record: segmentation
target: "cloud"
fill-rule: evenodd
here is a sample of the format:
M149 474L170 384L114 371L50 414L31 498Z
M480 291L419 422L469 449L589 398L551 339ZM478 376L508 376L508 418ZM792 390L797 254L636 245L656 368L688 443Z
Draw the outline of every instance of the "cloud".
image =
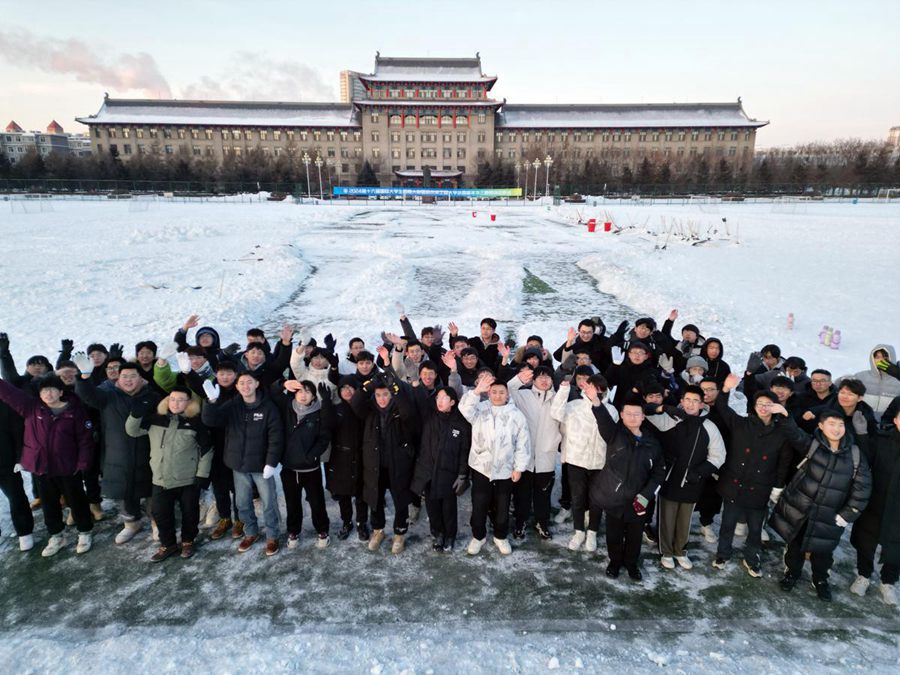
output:
M26 68L36 68L46 72L74 76L79 81L101 85L112 90L123 90L140 91L146 96L168 98L173 94L166 78L161 74L153 57L145 52L104 55L97 54L92 47L79 40L38 37L25 29L0 31L0 57L15 66Z
M336 100L334 89L325 83L317 71L305 64L292 61L279 61L260 54L243 51L233 55L223 73L217 78L206 75L183 89L182 94L186 99L313 101L323 101Z

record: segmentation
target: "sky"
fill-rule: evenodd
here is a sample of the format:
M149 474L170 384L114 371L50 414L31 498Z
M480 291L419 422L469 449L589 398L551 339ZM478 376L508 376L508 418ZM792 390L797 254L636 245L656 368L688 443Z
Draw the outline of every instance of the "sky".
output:
M105 92L120 98L202 98L252 100L338 100L340 70L373 71L376 50L384 56L463 57L480 52L484 73L499 76L492 94L513 103L637 103L742 101L749 117L771 121L758 135L757 148L842 138L885 139L889 128L900 123L900 2L889 0L710 2L517 1L513 3L461 0L414 3L267 1L249 4L232 0L138 3L45 0L38 8L20 0L0 0L0 125L13 119L26 129L42 129L54 118L68 131L86 131L73 118L97 112Z

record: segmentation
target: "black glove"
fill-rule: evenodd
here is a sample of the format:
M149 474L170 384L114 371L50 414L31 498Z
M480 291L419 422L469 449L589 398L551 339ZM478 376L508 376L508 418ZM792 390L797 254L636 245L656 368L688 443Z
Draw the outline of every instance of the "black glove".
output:
M211 481L209 477L203 477L197 476L194 481L196 486L202 490L206 490L209 488Z
M0 332L0 351L8 351L9 347L9 338L7 333Z
M452 485L452 488L457 496L461 496L468 490L469 486L469 478L464 474L457 477L457 478Z
M336 343L335 337L330 333L324 337L324 344L326 350L333 353L335 351Z
M643 411L645 415L649 416L659 414L659 409L662 404L648 403L643 404Z
M233 342L225 347L222 352L228 356L233 356L240 348L240 344Z
M331 393L328 387L324 382L319 382L317 389L320 401L326 402L331 400Z
M756 371L763 365L762 355L758 352L752 352L749 357L745 371L755 375Z
M119 343L114 343L110 345L108 357L110 358L117 357L122 357L124 352L123 346Z
M624 337L625 334L629 326L629 322L627 320L621 322L614 333L613 337Z
M70 355L74 349L74 345L73 340L69 339L61 339L61 348L60 353Z
M151 408L150 402L145 399L140 399L132 401L131 411L131 415L136 418L142 418L147 415Z

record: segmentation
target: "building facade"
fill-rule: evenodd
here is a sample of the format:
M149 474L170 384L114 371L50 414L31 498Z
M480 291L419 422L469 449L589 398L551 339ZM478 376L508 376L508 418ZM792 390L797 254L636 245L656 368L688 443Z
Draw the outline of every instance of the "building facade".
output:
M481 58L388 58L377 53L372 74L344 71L341 76L342 103L296 103L105 99L97 114L76 119L89 127L93 152L110 152L125 160L140 153L186 154L223 160L227 154L239 155L256 148L273 157L286 152L320 158L332 168L336 184L352 185L366 160L371 164L382 186L418 183L426 166L438 185L472 184L480 163L501 160L511 166L551 157L556 167L598 160L616 174L627 168L635 171L644 159L670 163L673 171L694 160L705 159L711 167L725 160L735 173L751 167L757 129L769 123L747 117L739 99L735 103L562 105L510 104L491 95L498 77L482 73Z
M92 155L92 147L88 135L67 133L54 119L47 127L45 132L35 131L25 131L15 121L11 121L0 135L0 154L4 154L11 164L18 163L31 149L44 157L55 152L83 157Z

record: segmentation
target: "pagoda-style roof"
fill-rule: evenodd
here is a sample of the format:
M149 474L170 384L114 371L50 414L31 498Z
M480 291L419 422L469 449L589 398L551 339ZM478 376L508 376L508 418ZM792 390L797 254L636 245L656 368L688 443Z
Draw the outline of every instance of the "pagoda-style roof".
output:
M63 134L64 132L63 128L55 121L57 120L52 120L50 124L48 125L46 130L48 134Z
M11 133L22 133L25 131L12 119L6 127L4 131Z
M376 52L375 68L373 74L361 74L359 78L365 82L398 83L486 83L490 89L498 77L483 75L479 53L475 57L455 58L423 58L401 57L382 57Z
M94 115L75 119L84 124L149 125L181 125L243 127L360 127L357 110L349 103L287 102L254 102L154 99L116 99L106 98L99 111Z
M624 104L505 104L496 116L495 127L502 128L642 128L691 127L748 127L755 128L767 125L769 121L760 121L747 117L739 98L737 102L721 103Z

